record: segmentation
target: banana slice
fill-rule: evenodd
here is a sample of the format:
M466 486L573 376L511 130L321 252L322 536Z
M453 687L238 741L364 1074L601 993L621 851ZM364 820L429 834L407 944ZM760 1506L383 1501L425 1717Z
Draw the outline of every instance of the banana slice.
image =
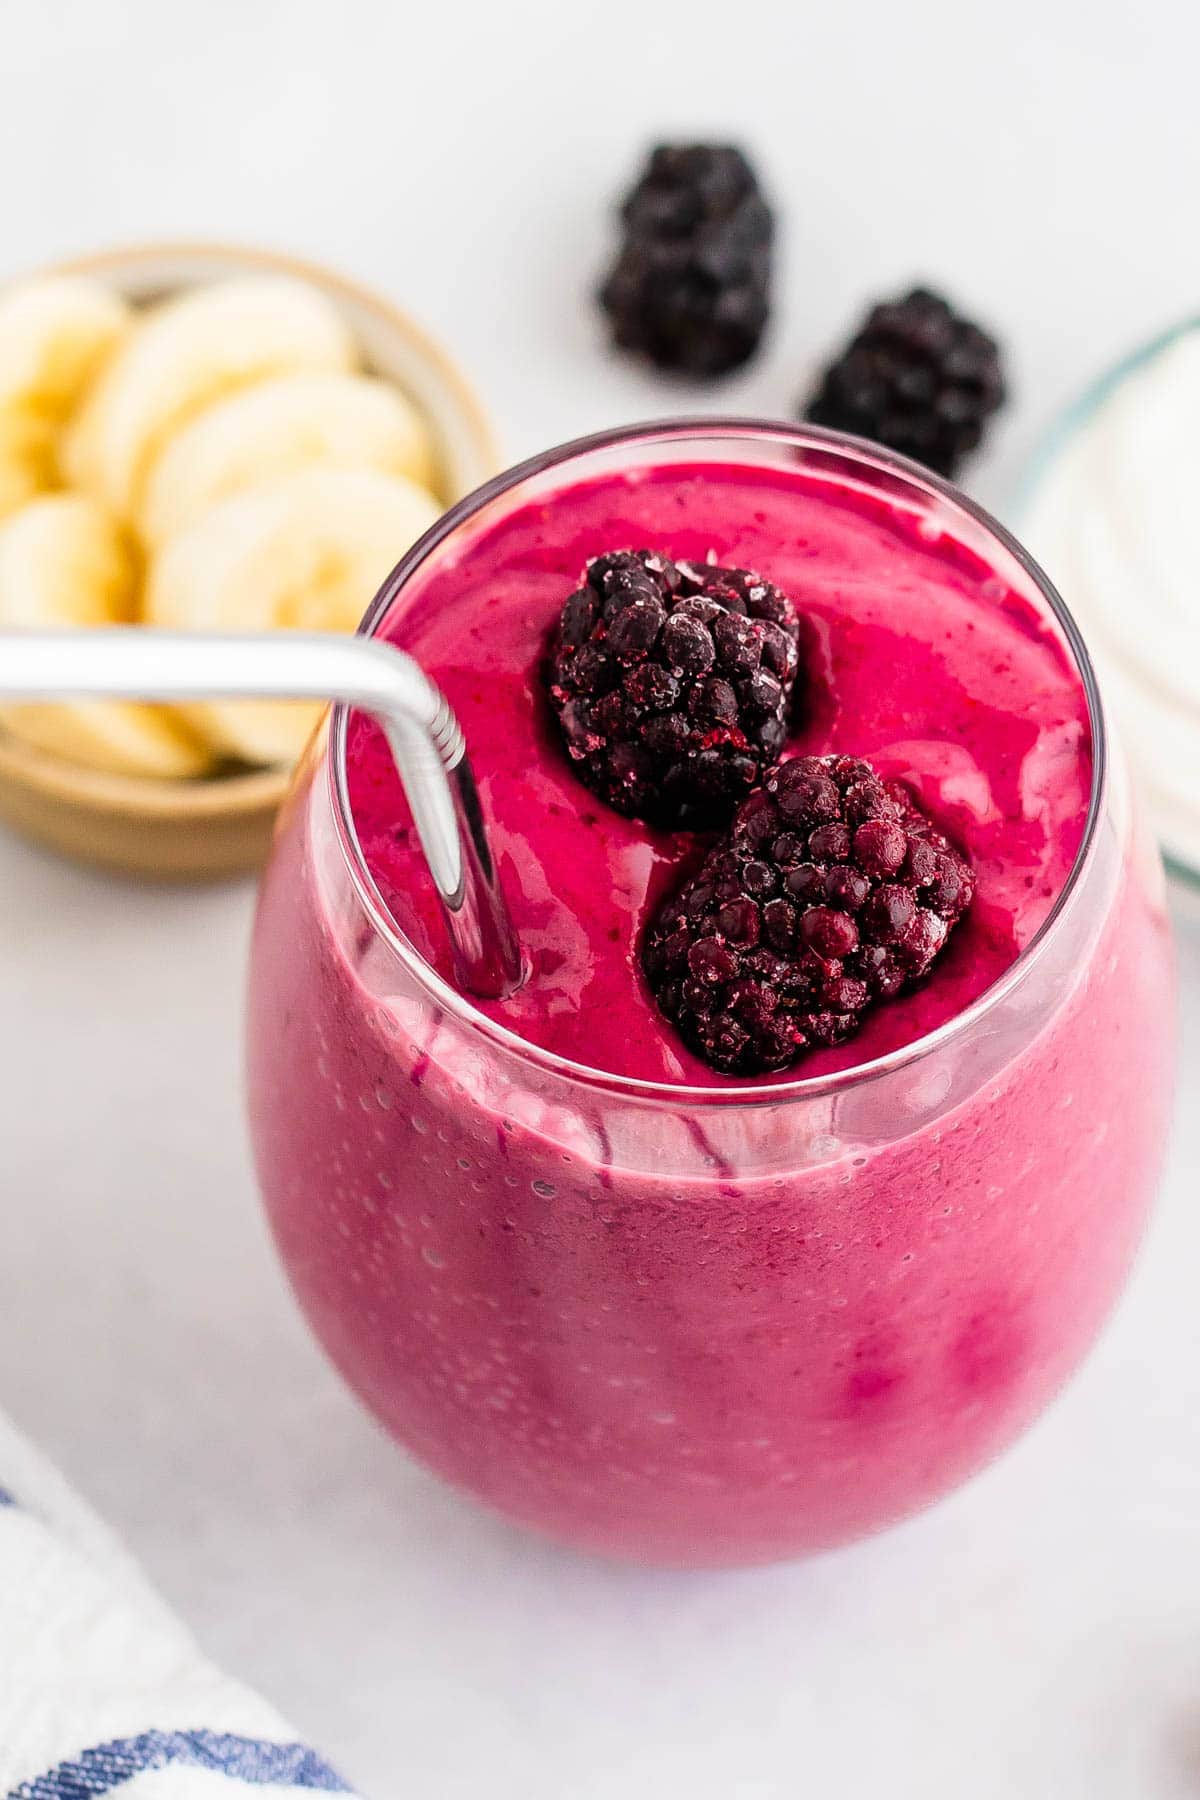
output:
M0 526L0 628L62 628L109 625L133 620L136 606L136 560L118 527L99 504L86 496L61 494L33 500ZM212 760L166 709L123 702L91 702L84 704L43 704L0 708L4 725L12 734L42 750L91 767L124 774L171 778L196 775Z
M226 280L193 289L148 310L88 395L67 436L62 459L69 480L101 497L120 517L134 517L144 475L169 437L207 406L235 390L271 376L302 369L349 370L356 365L355 341L333 305L314 287L289 277L265 276Z
M434 498L410 480L372 470L317 466L223 500L167 543L151 565L144 612L149 623L171 628L261 631L272 627L353 632L372 597L400 556L440 513ZM300 754L323 708L309 703L209 702L184 708L186 720L216 748L254 764L288 764Z
M236 492L318 463L372 468L410 478L427 487L433 478L433 456L428 434L417 410L397 389L379 379L341 373L302 372L260 382L210 406L169 440L148 471L138 522L145 541L156 545L193 523L210 506Z
M0 410L27 409L60 421L73 409L129 330L132 315L124 299L103 284L83 277L51 276L16 284L0 294Z
M48 277L17 284L0 293L0 519L59 484L55 441L65 419L128 330L131 314L123 299L99 283L76 277Z
M0 519L4 518L37 496L57 486L57 469L55 449L56 432L53 422L46 416L23 406L0 410Z

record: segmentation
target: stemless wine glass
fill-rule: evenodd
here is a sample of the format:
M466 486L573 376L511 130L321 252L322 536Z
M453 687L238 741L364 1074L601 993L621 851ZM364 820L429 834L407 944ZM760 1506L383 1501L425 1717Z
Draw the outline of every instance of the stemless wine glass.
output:
M626 1557L681 1564L763 1561L837 1544L919 1509L983 1464L1033 1418L1081 1357L1119 1290L1142 1226L1164 1142L1173 1046L1170 951L1156 862L1138 831L1079 634L1049 584L1004 531L953 489L887 453L816 430L695 421L600 435L523 464L456 507L397 567L362 627L375 635L402 609L417 573L470 553L472 534L490 520L588 475L682 459L785 471L801 462L919 513L976 550L1062 637L1086 692L1096 757L1089 815L1070 879L1041 930L999 982L936 1032L859 1068L772 1085L680 1087L607 1075L530 1046L484 1015L429 968L389 916L361 852L348 802L345 709L311 751L292 794L263 889L251 968L249 1096L258 1166L273 1231L300 1302L333 1361L386 1427L435 1470L512 1518L576 1545Z

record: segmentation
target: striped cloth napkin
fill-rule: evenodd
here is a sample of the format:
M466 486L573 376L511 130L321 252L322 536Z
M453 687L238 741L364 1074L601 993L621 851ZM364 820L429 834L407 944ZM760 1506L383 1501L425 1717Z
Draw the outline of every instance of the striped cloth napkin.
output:
M280 1718L258 1698L221 1675L205 1660L107 1529L0 1414L0 1795L5 1800L91 1800L115 1791L119 1800L246 1800L252 1790L314 1790L344 1794L347 1787L321 1758L294 1738Z

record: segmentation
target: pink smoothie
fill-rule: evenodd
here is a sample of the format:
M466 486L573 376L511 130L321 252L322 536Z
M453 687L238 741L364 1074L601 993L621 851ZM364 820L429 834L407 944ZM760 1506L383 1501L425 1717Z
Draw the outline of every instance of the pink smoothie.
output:
M436 1468L510 1515L574 1542L624 1555L685 1562L764 1559L838 1542L919 1507L986 1459L1045 1402L1088 1344L1127 1267L1153 1181L1169 1096L1170 1008L1166 936L1113 799L1077 894L1026 975L957 1039L867 1081L811 1084L920 1040L994 988L1047 919L1081 849L1094 767L1086 697L1070 654L1034 592L1015 590L991 562L895 503L795 471L733 464L667 467L570 483L475 530L412 579L385 627L444 687L464 724L530 975L519 992L476 1013L446 1003L366 925L334 846L324 774L295 800L264 891L254 961L249 1064L259 1165L273 1225L301 1301L335 1360L385 1424ZM901 777L974 863L977 899L926 986L874 1012L860 1036L777 1077L761 1104L725 1105L746 1081L716 1075L682 1047L643 985L636 950L648 910L699 850L699 840L619 818L578 784L547 717L538 672L550 624L590 555L638 546L754 568L790 594L803 614L806 669L791 748L866 755L886 777ZM385 906L420 957L447 975L443 931L387 753L374 726L354 720L349 741L350 790L358 839ZM539 1049L599 1073L595 1080L547 1061ZM709 1090L711 1100L671 1098L680 1082ZM664 1085L639 1095L604 1075Z
M911 517L790 477L725 467L600 480L565 492L553 506L521 509L415 594L387 634L415 656L449 695L466 732L531 978L516 995L485 1010L532 1043L590 1066L651 1080L710 1084L739 1078L716 1076L665 1027L639 974L638 944L649 906L697 853L697 839L621 818L580 787L548 717L539 674L548 632L589 555L647 545L678 559L715 560L763 573L796 600L804 618L807 671L798 700L794 750L867 756L884 776L910 781L927 811L969 854L979 877L976 903L929 987L876 1012L860 1037L775 1079L814 1075L870 1060L935 1028L987 989L1031 938L1065 883L1081 839L1093 771L1084 691L1061 643L1026 599L1000 589L991 568L953 542L928 543ZM448 976L444 934L389 753L377 727L360 720L350 745L353 804L364 853L393 915L420 951Z

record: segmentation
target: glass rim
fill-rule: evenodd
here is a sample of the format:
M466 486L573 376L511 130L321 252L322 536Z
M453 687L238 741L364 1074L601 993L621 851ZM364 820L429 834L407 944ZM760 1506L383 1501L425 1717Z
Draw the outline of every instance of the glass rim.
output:
M1018 479L1014 501L1014 512L1019 522L1028 515L1039 488L1058 458L1071 442L1074 436L1119 389L1127 379L1138 373L1181 339L1200 330L1200 314L1193 313L1155 332L1109 362L1051 417L1049 425L1040 433Z
M683 415L606 429L566 441L513 465L457 501L414 544L387 577L361 621L356 635L374 637L407 583L439 546L488 506L527 481L597 453L627 445L672 444L692 439L765 440L799 449L826 449L871 470L902 478L911 487L948 504L994 539L1029 577L1062 633L1083 687L1092 739L1092 781L1083 833L1068 875L1046 918L1013 963L968 1006L932 1030L871 1060L821 1075L727 1087L676 1083L621 1075L566 1058L533 1043L480 1010L422 957L391 916L364 857L350 801L347 753L350 706L339 702L333 709L325 761L337 839L353 888L375 933L437 1004L471 1031L527 1065L590 1089L605 1089L624 1098L685 1105L758 1107L831 1097L913 1065L964 1036L1028 975L1071 908L1094 852L1108 784L1108 745L1102 704L1090 656L1069 609L1036 561L1001 523L960 489L908 458L860 438L821 427L748 417Z

